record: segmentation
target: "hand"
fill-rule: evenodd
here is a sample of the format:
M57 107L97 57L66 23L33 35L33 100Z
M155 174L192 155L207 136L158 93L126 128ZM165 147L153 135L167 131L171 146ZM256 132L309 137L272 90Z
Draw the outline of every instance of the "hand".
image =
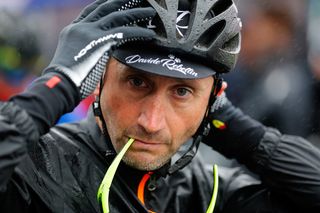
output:
M113 48L128 41L139 40L150 40L156 35L152 30L132 25L141 21L146 21L150 19L155 15L155 11L151 8L132 8L138 3L133 3L129 0L99 0L86 7L74 22L63 29L60 35L57 49L51 62L45 72L59 72L69 77L79 90L81 99L85 98L93 92L99 81L104 71L109 58L110 52Z
M203 138L203 142L225 156L229 158L235 158L241 163L245 161L255 149L259 144L265 132L265 128L262 124L243 114L241 110L233 106L231 102L227 98L223 92L217 99L217 100L211 108L209 115L208 114L210 129L208 135Z

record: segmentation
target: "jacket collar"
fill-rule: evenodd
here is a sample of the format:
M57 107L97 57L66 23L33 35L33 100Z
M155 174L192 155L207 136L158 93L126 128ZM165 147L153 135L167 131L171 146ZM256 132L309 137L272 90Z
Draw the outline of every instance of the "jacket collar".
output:
M88 145L92 147L95 151L98 151L101 155L106 156L113 156L117 155L112 145L109 135L103 135L101 131L101 130L96 122L94 114L92 108L90 107L87 113L87 117L83 120L81 121L80 125L84 127L89 134L88 137L89 135L90 140Z

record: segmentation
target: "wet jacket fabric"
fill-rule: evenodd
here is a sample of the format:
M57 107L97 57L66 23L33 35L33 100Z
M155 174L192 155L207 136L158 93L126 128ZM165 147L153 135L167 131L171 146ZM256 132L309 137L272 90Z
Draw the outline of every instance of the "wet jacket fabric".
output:
M31 137L20 133L18 125L25 126L28 120L26 113L22 110L9 107L8 111L15 114L15 118L21 122L10 121L0 112L0 133L1 137L0 148L0 212L102 212L96 198L96 193L105 173L115 156L108 137L102 135L91 112L86 120L78 123L55 126L36 143L24 140ZM320 152L302 138L282 135L274 129L266 128L257 146L252 150L251 157L239 157L240 161L247 164L250 170L256 172L259 178L240 166L229 168L219 167L219 189L216 207L214 212L295 212L302 209L308 212L319 212L320 206ZM138 187L146 173L128 167L121 163L111 186L110 199L110 206L111 212L177 212L206 212L211 198L213 186L213 176L212 165L208 165L198 154L193 160L191 164L171 176L162 177L155 172L147 182L144 188L144 206L138 198L137 193ZM218 133L210 139L222 139L224 133ZM225 144L232 144L232 138L225 137ZM238 115L234 108L230 107L225 111L230 114L230 110Z

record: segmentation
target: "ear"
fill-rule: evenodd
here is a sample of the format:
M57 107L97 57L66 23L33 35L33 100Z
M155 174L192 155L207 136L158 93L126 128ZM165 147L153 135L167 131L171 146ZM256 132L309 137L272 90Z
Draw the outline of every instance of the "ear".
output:
M95 89L93 93L93 94L95 97L99 97L100 89L100 82Z
M224 92L227 87L228 86L226 81L223 81L220 89L217 94L217 96L219 96Z

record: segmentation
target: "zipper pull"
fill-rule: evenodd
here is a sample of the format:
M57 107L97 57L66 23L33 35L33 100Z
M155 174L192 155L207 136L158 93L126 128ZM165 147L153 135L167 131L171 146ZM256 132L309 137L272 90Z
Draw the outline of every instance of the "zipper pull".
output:
M156 190L157 186L156 179L155 175L151 174L153 175L150 175L150 180L149 178L148 186L147 187L150 192Z

